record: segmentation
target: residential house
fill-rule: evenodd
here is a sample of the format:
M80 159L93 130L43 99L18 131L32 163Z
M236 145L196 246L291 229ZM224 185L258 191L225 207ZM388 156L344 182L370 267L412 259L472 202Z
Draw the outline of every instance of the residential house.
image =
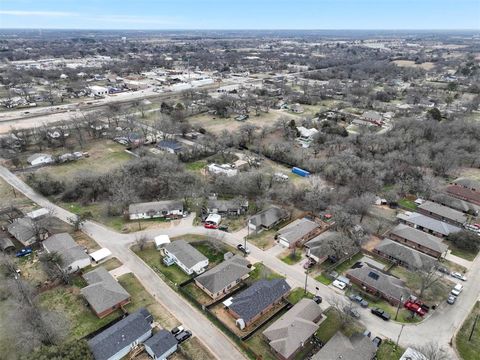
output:
M231 298L224 302L229 312L236 320L236 324L242 329L247 327L266 313L285 298L291 289L285 279L276 279L272 280L261 280L256 282L245 290L235 295Z
M27 162L31 165L33 166L37 166L49 164L53 163L54 161L53 157L48 154L38 153L32 155L27 158Z
M419 213L402 213L397 215L397 218L403 223L413 227L413 228L421 230L439 237L445 237L452 233L460 232L462 228L435 219Z
M207 166L208 171L213 174L218 175L225 175L229 177L234 176L238 174L238 169L234 168L232 165L228 164L218 164L212 163Z
M309 142L313 140L314 135L318 133L318 130L314 128L311 128L309 129L302 126L298 126L300 127L297 127L297 130L300 135L299 139L302 141Z
M248 228L254 231L257 232L264 230L268 230L283 221L287 219L289 215L287 211L277 207L273 206L269 208L264 210L249 218L248 223Z
M156 147L161 150L165 151L172 154L177 154L181 152L183 148L182 144L177 141L173 140L161 140L157 145Z
M152 329L151 325L153 321L153 316L145 309L143 308L127 316L93 337L88 341L88 345L95 359L96 360L119 360L123 358L136 346L142 343L150 337L152 333Z
M480 192L471 189L460 185L450 185L446 187L446 192L451 195L462 200L470 202L476 205L480 206Z
M405 267L411 270L430 270L435 264L435 259L432 257L402 244L389 239L385 239L373 249L373 252L389 261Z
M383 116L379 113L375 111L367 111L362 115L362 119L365 121L379 125L380 124L383 122Z
M266 329L263 333L273 351L278 358L282 360L292 360L298 352L306 344L319 328L318 323L322 316L322 311L319 305L310 299L302 299L285 314Z
M294 104L290 106L290 110L295 113L303 113L305 111L304 107L297 103L295 104Z
M224 296L224 295L229 293L235 286L248 277L251 270L250 264L244 257L237 255L227 259L218 265L195 278L196 285L209 295L214 300Z
M47 238L49 234L46 226L46 222L41 220L34 220L28 217L21 218L13 219L12 223L7 226L7 232L11 235L17 240L25 246L29 246L33 244L38 240L41 241Z
M63 271L69 273L73 273L90 265L90 257L82 246L78 245L68 233L59 233L51 236L44 240L42 244L45 250L49 253L55 253L59 255L61 260L60 264Z
M310 359L315 360L337 360L341 359L346 360L374 360L377 349L369 337L359 334L354 335L349 338L344 335L339 331Z
M100 267L83 275L83 278L87 281L88 285L80 290L92 309L99 318L103 318L113 312L130 302L130 295L116 280L104 267Z
M203 273L208 266L209 262L208 258L206 257L191 245L184 240L176 240L164 246L163 249L165 256L169 258L180 267L183 271L189 275L194 273L199 274Z
M404 298L405 300L411 295L405 286L403 281L390 275L386 274L375 268L365 263L361 263L360 265L347 271L346 277L356 284L375 296L383 298L396 307Z
M309 240L318 234L322 231L319 225L315 222L306 218L296 220L279 230L277 236L277 240L280 245L284 247L291 248L302 245L305 242Z
M328 244L333 244L342 238L342 234L341 233L334 231L325 231L305 243L306 255L317 263L321 263L326 260L330 256L335 255Z
M173 218L182 217L184 209L182 201L170 200L165 201L161 201L141 203L131 204L128 211L129 216L130 220L144 219L159 218Z
M402 355L399 360L430 360L423 354L417 350L414 349L410 347L408 347Z
M443 205L462 212L466 214L477 216L480 214L480 206L460 199L450 195L443 193L438 193L433 195L429 200L442 205Z
M416 250L438 259L445 256L449 247L443 243L441 238L432 235L404 224L399 224L389 232L388 237L393 240Z
M455 226L462 226L468 221L467 215L459 211L455 210L443 205L430 201L426 201L417 208L418 212L441 221L446 222Z
M144 346L147 353L155 360L165 360L172 354L177 351L178 343L173 334L169 331L162 329L156 333L150 338L144 342Z
M89 87L91 96L96 96L98 97L108 95L108 88L100 86L94 85Z
M212 214L219 214L223 216L233 215L237 216L245 213L248 207L248 201L244 200L240 198L236 198L238 199L227 200L209 199L207 202L207 213Z
M480 182L472 179L466 178L458 178L452 182L452 184L463 187L464 188L480 193Z

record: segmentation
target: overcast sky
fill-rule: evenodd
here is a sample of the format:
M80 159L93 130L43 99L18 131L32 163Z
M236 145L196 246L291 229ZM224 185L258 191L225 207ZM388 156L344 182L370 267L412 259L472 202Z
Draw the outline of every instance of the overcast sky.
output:
M67 28L90 29L475 29L480 30L480 0L0 0L0 28Z

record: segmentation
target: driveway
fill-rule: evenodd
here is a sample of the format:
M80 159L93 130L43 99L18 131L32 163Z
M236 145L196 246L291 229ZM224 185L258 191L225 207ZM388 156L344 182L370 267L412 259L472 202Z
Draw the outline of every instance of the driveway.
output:
M239 359L244 357L231 341L196 309L167 285L141 260L129 248L140 235L145 235L150 239L157 235L164 234L171 236L179 236L191 233L215 236L232 246L243 243L243 232L235 233L226 233L193 225L189 218L184 220L177 226L166 229L152 229L130 234L120 234L91 221L85 223L82 230L98 242L101 246L106 247L136 275L148 291L152 294L201 339L204 344L220 359ZM480 255L471 264L467 275L471 280L464 283L464 288L455 305L441 304L428 319L418 324L405 324L399 343L402 347L423 345L430 341L445 349L453 360L458 358L450 345L454 335L472 309L480 294L480 281L473 281L480 273ZM262 250L250 243L248 246L252 253L247 258L252 262L260 262L284 276L292 287L304 287L306 276L302 267L288 265L269 252ZM55 209L55 215L64 221L74 215L53 204L35 192L7 169L0 166L0 176L22 193L41 206ZM381 336L396 340L402 328L401 324L392 321L386 322L370 314L368 309L361 309L361 322L376 336ZM344 296L337 294L334 290L310 277L307 277L307 288L310 292L319 294L325 299L324 308L328 299L337 298L348 301Z

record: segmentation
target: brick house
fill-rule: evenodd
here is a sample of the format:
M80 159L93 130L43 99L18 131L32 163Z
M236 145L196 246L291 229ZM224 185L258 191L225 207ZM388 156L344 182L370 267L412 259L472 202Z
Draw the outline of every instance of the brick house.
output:
M438 259L445 256L448 249L448 246L442 242L442 239L404 224L400 224L393 228L388 235L390 239L405 245L411 248Z

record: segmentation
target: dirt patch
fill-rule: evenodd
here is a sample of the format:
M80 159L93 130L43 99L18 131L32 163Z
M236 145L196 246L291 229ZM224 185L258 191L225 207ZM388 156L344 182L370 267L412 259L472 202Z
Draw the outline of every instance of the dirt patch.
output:
M81 231L77 231L72 234L72 236L77 243L82 246L88 249L89 252L96 251L94 250L99 250L101 247L91 238L82 232Z
M429 70L433 69L435 67L435 63L430 62L420 63L422 64L417 64L413 61L409 60L396 60L391 62L400 67L405 67L420 68L428 71Z
M382 240L382 239L376 236L372 235L368 238L370 239L361 247L370 252L372 252L374 248L378 245L379 245Z

